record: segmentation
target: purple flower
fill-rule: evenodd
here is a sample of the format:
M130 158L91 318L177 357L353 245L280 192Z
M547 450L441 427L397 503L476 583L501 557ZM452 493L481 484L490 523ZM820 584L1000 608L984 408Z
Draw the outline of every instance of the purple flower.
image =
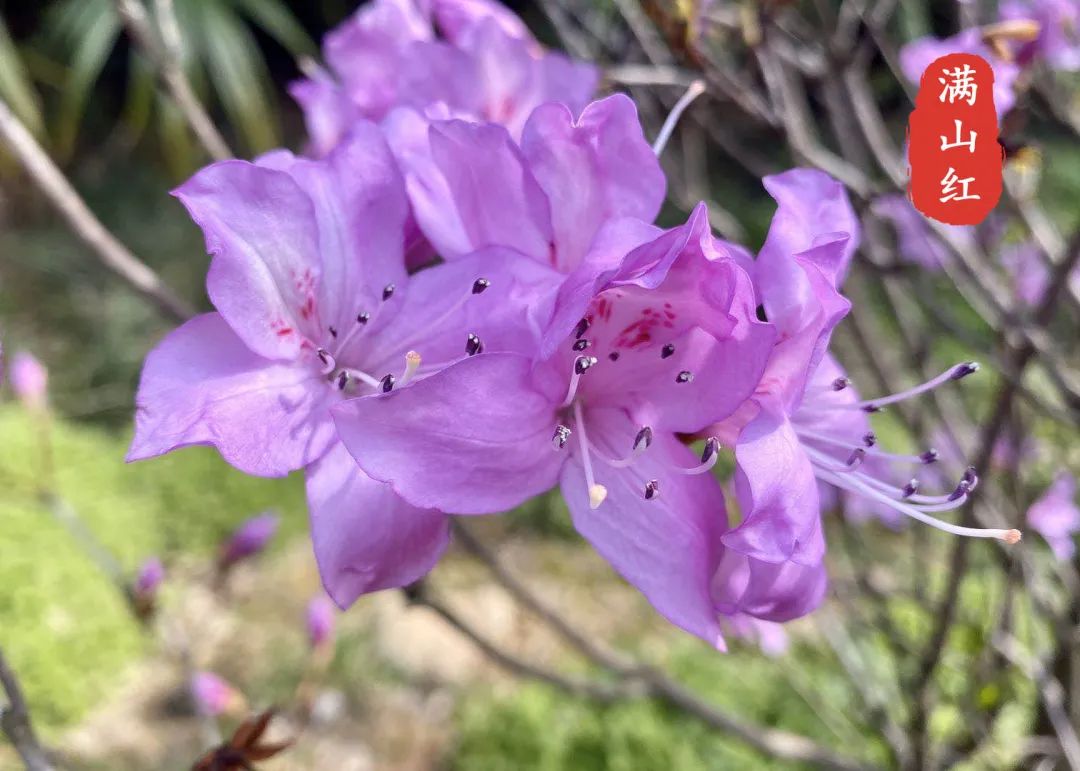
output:
M583 260L563 281L536 357L508 353L483 355L454 365L402 391L352 400L334 409L340 436L361 467L414 505L472 514L500 512L559 483L578 530L672 622L716 645L722 645L712 583L720 564L726 519L722 491L709 471L717 460L718 445L713 439L696 455L677 436L696 431L731 412L754 390L774 341L773 332L756 319L753 292L745 272L712 235L702 205L683 226L664 232L638 224L635 239L607 237L601 256Z
M1005 0L1000 7L1000 17L1004 20L1019 20L1028 19L1036 21L1040 27L1038 37L1033 41L1021 46L1017 54L1017 59L1022 65L1034 59L1042 59L1051 69L1066 71L1080 71L1080 4L1075 0Z
M38 359L28 352L18 350L10 362L9 377L12 388L17 396L27 408L37 410L44 410L47 404L47 394L48 372Z
M242 695L231 685L221 677L211 672L199 671L192 676L189 686L197 708L204 714L211 716L217 716L227 712L236 711L244 702Z
M313 649L318 649L330 642L333 636L335 621L335 610L332 603L323 595L318 595L309 602L306 611L306 624L309 641Z
M1061 472L1056 477L1044 495L1028 508L1027 521L1030 526L1046 539L1057 559L1063 561L1069 560L1074 556L1076 548L1073 535L1080 530L1080 511L1075 502L1077 486L1075 477L1065 472Z
M1014 86L1020 73L1020 67L999 57L982 41L982 31L977 28L971 28L945 39L923 37L905 44L900 51L900 65L905 77L912 83L918 86L926 68L936 59L951 53L966 53L980 56L990 64L994 76L993 95L995 107L1000 120L1015 104Z
M396 106L411 106L422 111L433 105L465 118L497 122L507 126L516 137L531 111L542 102L566 102L576 113L595 92L599 74L594 67L542 49L519 19L501 4L485 0L375 0L325 37L324 52L329 71L316 68L308 78L293 84L290 91L303 108L315 155L326 155L360 118L381 120Z
M444 259L454 260L488 246L508 247L562 273L570 273L583 264L619 260L629 249L612 247L612 239L638 244L652 236L643 229L656 218L665 196L665 178L654 153L644 138L634 102L620 94L590 104L578 116L564 105L546 104L532 112L518 144L503 126L450 120L431 120L412 110L398 110L386 122L387 135L404 171L411 204L420 228Z
M223 545L221 551L220 563L224 568L262 552L276 533L279 523L279 518L275 513L267 512L246 520L230 537Z
M876 216L891 223L896 232L898 257L903 261L917 265L928 270L938 270L952 257L949 248L932 230L921 213L916 210L909 199L901 193L883 195L875 199L871 205L871 209ZM947 226L957 238L973 244L972 228L965 226Z
M277 151L253 163L226 160L201 171L175 192L203 230L212 259L206 287L217 312L198 316L169 335L147 358L137 396L136 431L128 460L149 458L187 445L210 444L231 464L252 475L279 476L305 468L315 550L328 594L344 607L363 592L408 584L426 573L449 542L445 515L408 505L386 486L363 475L337 440L329 407L357 394L393 390L481 350L516 350L535 347L532 313L544 313L537 294L548 292L556 273L504 250L491 250L408 276L402 251L407 205L402 179L377 126L363 122L326 158L315 162Z
M140 567L136 575L133 586L135 593L140 596L149 597L153 596L164 579L165 574L164 567L160 559L156 557L150 557Z
M825 549L821 531L818 480L863 498L869 502L957 534L1017 540L1019 532L958 528L932 515L961 506L979 481L970 468L952 491L942 495L920 495L917 478L901 486L894 483L888 465L921 467L938 459L933 449L912 455L890 453L879 448L866 416L888 405L965 377L978 369L974 363L958 364L930 381L903 392L872 400L859 399L842 369L826 353L831 331L851 307L836 289L859 236L858 225L841 185L819 171L796 170L765 179L765 186L779 204L767 240L750 268L765 316L780 336L754 397L725 422L712 428L717 435L735 439L736 490L744 515L741 524L722 538L725 546L754 560L776 564L792 563L809 568L819 565Z

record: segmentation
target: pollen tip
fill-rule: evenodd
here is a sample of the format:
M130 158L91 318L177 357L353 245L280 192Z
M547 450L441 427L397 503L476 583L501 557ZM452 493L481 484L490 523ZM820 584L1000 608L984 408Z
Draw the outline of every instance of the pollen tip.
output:
M919 455L920 461L925 464L931 464L936 462L939 458L939 454L937 450L933 448L931 448Z
M688 383L693 381L694 377L693 373L684 369L683 371L679 372L675 379L677 383Z
M385 301L390 299L393 295L396 289L395 285L392 283L388 283L382 291L382 299Z
M482 293L491 286L491 282L485 278L477 278L472 285L472 294L476 295Z
M917 493L919 489L919 483L918 479L912 478L902 489L902 498L905 499L909 498Z
M590 508L594 510L600 506L607 497L607 488L600 484L594 484L590 486L588 491L589 497Z
M358 324L362 325L366 325L371 318L371 314L367 312L362 312L357 314L356 320Z
M468 356L472 356L483 352L484 348L483 342L481 340L476 334L469 333L467 338L465 350Z
M951 375L951 380L959 380L978 371L980 367L979 363L974 361L959 364L954 369Z
M406 360L408 364L415 365L419 365L421 361L421 356L416 350L411 350L406 353Z
M868 448L874 447L877 441L876 434L872 431L865 433L862 439L864 445Z
M589 328L590 324L588 318L582 318L577 324L574 329L574 335L575 339L581 338Z
M387 393L393 390L396 379L393 374L387 374L380 381L381 390L383 393Z
M643 426L636 435L633 444L633 450L639 452L643 451L649 447L653 440L653 433L651 427L647 426Z
M667 343L662 347L661 352L661 359L667 359L675 353L675 345L672 343Z
M659 481L654 479L646 483L644 490L644 498L647 500L652 500L659 496Z
M1006 531L1005 531L1001 539L1006 543L1012 545L1022 541L1022 534L1020 530L1016 529L1011 529Z
M718 439L714 436L707 438L701 457L701 463L708 463L719 452L720 444Z
M832 381L831 388L835 391L841 391L847 388L850 384L850 380L846 377L838 377Z

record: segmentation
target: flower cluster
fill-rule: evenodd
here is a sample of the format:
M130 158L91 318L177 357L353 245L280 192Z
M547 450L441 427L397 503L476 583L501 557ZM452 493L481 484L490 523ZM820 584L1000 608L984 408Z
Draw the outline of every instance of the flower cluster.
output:
M211 259L206 288L216 310L185 323L149 354L141 380L132 461L188 445L209 443L239 470L268 477L304 470L315 551L327 593L343 608L367 592L410 584L429 571L449 544L448 516L501 513L558 486L579 532L672 623L722 648L721 626L775 641L770 625L798 617L818 606L826 590L819 482L858 494L874 507L961 534L1015 540L1019 533L955 527L934 515L961 505L979 481L971 469L942 495L920 493L917 479L893 481L896 466L931 464L937 454L895 455L878 448L867 414L974 372L975 364L960 364L910 391L874 400L860 400L828 348L831 333L851 307L839 290L859 240L859 224L841 185L821 172L798 169L764 180L778 207L767 240L758 254L714 237L702 204L677 228L653 224L665 197L665 178L629 99L620 94L582 105L596 83L593 70L540 50L518 20L485 0L377 0L326 41L333 75L319 72L297 89L312 124L314 159L277 151L254 160L217 162L175 191L205 235ZM740 517L733 523L714 466L726 448L734 448L734 498ZM416 271L407 254L415 231L441 260Z

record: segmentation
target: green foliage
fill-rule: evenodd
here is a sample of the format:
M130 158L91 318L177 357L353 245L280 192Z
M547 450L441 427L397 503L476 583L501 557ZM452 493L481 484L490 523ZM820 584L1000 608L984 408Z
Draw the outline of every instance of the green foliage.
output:
M46 485L56 490L98 540L130 572L149 554L207 553L244 518L271 505L282 513L285 536L305 528L300 480L265 480L248 478L228 467L211 449L195 448L161 459L125 466L126 438L58 422L45 423L16 406L0 407L0 483L5 491L0 500L0 622L0 639L24 683L38 721L47 728L59 727L78 718L101 697L145 647L141 630L130 616L120 591L89 557L87 549L53 515L36 494ZM50 484L50 464L55 470L55 481Z

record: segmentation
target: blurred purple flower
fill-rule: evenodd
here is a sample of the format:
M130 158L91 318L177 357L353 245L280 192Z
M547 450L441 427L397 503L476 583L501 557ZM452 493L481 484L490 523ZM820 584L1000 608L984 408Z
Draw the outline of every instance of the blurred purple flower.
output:
M323 53L330 69L313 68L306 79L293 83L290 90L303 109L311 138L311 151L319 157L329 152L359 119L381 120L396 106L410 106L422 112L432 105L466 119L492 121L505 125L518 137L528 115L542 102L565 102L576 113L590 100L599 79L595 66L574 61L558 53L544 51L513 12L494 0L374 0L326 35Z
M922 214L916 210L909 199L903 194L898 193L879 196L871 205L871 211L880 218L889 221L895 230L897 241L897 255L901 261L917 265L928 270L939 270L947 259L951 258L949 247L935 234ZM960 240L967 243L973 243L973 232L971 227L944 225Z
M219 564L224 568L229 567L243 560L262 552L276 533L279 523L279 518L275 513L267 512L246 520L230 537L222 546Z
M1076 548L1073 535L1080 530L1080 509L1076 504L1077 483L1075 477L1065 472L1060 472L1042 497L1032 504L1027 513L1027 523L1047 541L1058 560L1065 561L1069 560L1074 556Z
M998 13L1003 20L1033 20L1039 24L1039 35L1034 41L1020 46L1016 56L1019 63L1024 64L1039 58L1051 69L1065 71L1080 71L1080 3L1075 0L1003 0Z
M945 39L923 37L905 44L900 51L900 66L906 78L917 87L925 70L934 60L951 53L966 53L980 56L990 64L994 76L993 93L994 104L999 118L1007 113L1015 103L1014 85L1020 73L1020 66L1004 60L982 41L982 31L977 28L971 28Z
M12 357L9 367L9 377L12 388L16 395L26 407L36 410L42 410L46 407L47 397L48 371L41 362L30 353L23 351L19 351Z
M160 559L156 557L150 557L140 567L135 578L133 588L138 595L145 596L153 596L164 579L165 575L164 567Z
M312 599L309 603L306 610L306 624L309 641L312 648L317 649L322 647L331 641L334 633L335 621L335 608L332 602L324 595L320 594Z
M243 698L235 688L221 677L213 673L205 671L198 671L192 677L189 687L197 708L201 713L215 717L224 713L235 711L243 702Z

